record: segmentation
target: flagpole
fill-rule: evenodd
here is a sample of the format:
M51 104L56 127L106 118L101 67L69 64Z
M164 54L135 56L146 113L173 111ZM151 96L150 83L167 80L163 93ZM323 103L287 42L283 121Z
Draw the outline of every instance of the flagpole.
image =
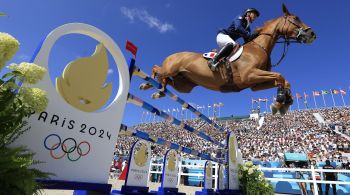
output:
M304 103L305 109L308 109L308 104L307 95L304 91Z
M313 90L313 97L316 110L317 108L317 106L315 98L315 92Z
M336 108L335 103L333 95L333 92L331 88L330 90L333 102L334 108L335 106Z
M143 123L144 110L142 113L141 119L141 123Z
M345 103L342 91L340 88L341 91L340 92L343 103L344 108L346 106Z
M266 109L266 113L268 113L268 109L267 104L268 99L266 97L265 99L265 103Z
M298 108L299 111L300 109L299 102L299 98L300 97L296 96Z
M324 95L323 91L321 92L324 104L324 107L327 107L325 102Z

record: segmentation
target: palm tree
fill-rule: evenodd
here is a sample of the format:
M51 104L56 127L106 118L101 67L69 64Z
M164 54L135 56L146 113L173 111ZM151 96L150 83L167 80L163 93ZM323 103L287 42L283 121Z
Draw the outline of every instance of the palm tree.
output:
M3 12L0 12L0 16L7 16L7 14Z

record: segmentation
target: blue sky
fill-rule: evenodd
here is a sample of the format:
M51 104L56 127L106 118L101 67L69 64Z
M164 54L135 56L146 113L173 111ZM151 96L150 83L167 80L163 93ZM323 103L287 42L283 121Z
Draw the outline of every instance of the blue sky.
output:
M317 35L315 42L310 45L292 44L286 57L280 66L272 70L281 73L291 82L293 94L306 92L310 95L312 90L333 89L342 89L348 92L344 97L346 104L350 104L349 79L348 75L350 71L348 59L350 42L348 37L350 25L347 14L350 2L345 0L325 1L280 0L270 1L246 0L205 1L197 0L186 1L164 0L155 0L151 1L141 0L128 1L124 0L80 0L70 1L66 0L54 1L25 0L7 1L0 0L1 11L7 13L7 17L0 18L1 31L9 33L20 41L21 46L18 52L11 62L29 61L40 41L53 29L66 23L79 22L93 25L107 33L123 50L126 57L130 57L129 53L125 51L124 46L127 39L139 47L136 64L149 73L154 64L160 64L170 54L181 51L191 51L203 53L216 47L215 37L218 29L228 26L234 17L241 13L245 8L254 7L260 10L262 16L252 25L252 29L261 25L266 21L282 15L282 2L286 4L290 12L300 17L305 23L313 28ZM206 105L221 102L225 105L221 110L221 116L248 114L251 107L251 98L271 98L276 93L276 89L256 92L245 90L239 93L230 93L224 94L198 87L189 94L180 94L185 100L201 105ZM59 40L52 51L50 58L50 76L54 78L59 75L67 63L77 58L90 55L93 51L97 42L87 37L74 35L70 35ZM143 80L134 77L131 84L130 92L144 99L148 102L162 109L181 108L167 97L161 100L151 100L150 95L155 91L139 91L138 86ZM126 108L123 122L129 125L140 122L143 109L130 104ZM107 82L115 82L118 78L114 64L110 63L111 69ZM278 46L273 50L272 61L276 63L282 53L282 47ZM326 105L330 107L333 103L330 95L325 95ZM336 105L342 105L341 95L334 95ZM318 106L323 106L322 96L316 98ZM309 99L309 107L314 107L313 99ZM305 107L300 100L300 109ZM292 108L297 108L296 100Z

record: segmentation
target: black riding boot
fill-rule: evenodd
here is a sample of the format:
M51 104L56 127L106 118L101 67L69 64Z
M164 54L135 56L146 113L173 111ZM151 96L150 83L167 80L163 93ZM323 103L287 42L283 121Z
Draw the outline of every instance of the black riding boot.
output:
M214 58L209 60L208 63L208 65L212 71L216 71L217 69L218 64L219 66L219 61L223 58L225 58L229 56L232 51L234 47L233 48L233 43L227 43L219 52Z

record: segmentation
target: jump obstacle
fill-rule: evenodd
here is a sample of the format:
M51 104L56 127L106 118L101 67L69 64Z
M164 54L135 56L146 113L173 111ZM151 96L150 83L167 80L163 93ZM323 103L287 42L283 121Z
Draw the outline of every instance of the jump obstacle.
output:
M148 193L147 182L147 174L149 170L150 152L149 142L169 147L163 161L164 167L169 165L169 170L177 171L177 167L173 167L174 161L169 162L166 160L177 158L176 150L208 160L207 167L211 166L210 161L220 163L223 170L227 166L226 170L227 176L218 180L219 192L223 194L236 192L238 188L238 180L237 176L239 159L239 155L236 138L232 132L227 133L227 147L203 132L194 128L171 116L139 98L129 93L130 81L133 75L138 76L151 84L158 90L162 91L173 100L192 112L200 118L220 131L226 133L224 129L192 106L157 82L135 65L135 58L131 59L128 67L124 56L116 43L107 34L93 26L79 23L69 23L55 29L42 41L32 57L32 61L49 69L49 55L52 47L59 38L68 34L82 34L95 39L102 44L109 51L116 63L119 73L119 87L117 95L113 102L106 109L99 112L81 112L73 102L68 102L63 94L58 94L48 74L35 86L48 91L49 105L44 112L32 115L28 120L31 127L30 133L24 134L13 145L25 145L37 154L36 158L40 161L47 162L34 167L43 171L56 173L52 179L41 181L46 188L57 189L63 189L84 190L78 192L98 192L102 194L110 194L111 185L106 183L108 178L108 172L118 135L120 131L142 139L134 144L131 151L129 171L121 193ZM208 154L187 148L160 138L153 137L145 132L130 128L122 124L121 121L127 101L139 106L192 133L226 150L226 160L217 159ZM68 147L75 147L81 156L83 148L75 145L64 146L59 137L88 144L90 153L74 163L65 158L59 159L51 158L50 153L57 149ZM163 180L158 193L167 193L178 194L176 186L167 185L165 181L175 180L165 176L174 176L173 172L167 172L163 167ZM198 194L214 194L211 183L205 183L203 191ZM85 83L77 82L75 87L82 88ZM63 73L69 72L72 68L68 64ZM99 64L92 67L101 72ZM81 74L74 75L71 71L70 75L79 78ZM71 79L67 73L63 79ZM209 174L205 182L211 182ZM53 137L59 138L56 143ZM211 168L204 167L208 172ZM79 72L87 73L83 69ZM55 134L48 140L48 136ZM46 147L50 143L53 147Z
M130 128L123 124L122 123L120 131L121 130L127 135L136 137L146 141L150 142L170 148L167 153L172 150L174 150L202 158L202 159L209 160L205 163L204 186L204 190L195 194L215 194L212 188L211 165L211 161L216 162L222 165L220 170L223 175L225 173L224 166L232 164L225 160L217 159L209 154L201 153L188 147L183 147L175 143L170 142L162 138L152 136L145 132L136 129ZM197 135L203 139L221 147L227 152L227 157L230 157L229 149L223 144L201 131L197 130L163 111L155 107L141 99L129 93L128 96L128 102L140 107L163 118L168 122L178 126L188 131ZM129 62L129 66L130 78L132 79L133 75L137 76L150 83L158 90L164 93L176 102L182 105L182 107L191 111L200 118L222 132L226 131L220 126L200 112L184 100L166 88L163 88L161 84L152 78L135 65L135 58L131 58ZM227 176L226 177L222 176L218 181L218 186L222 187L217 191L223 194L239 194L239 192L232 189L228 190L229 184L225 183L225 179L231 178ZM127 180L120 193L126 193L135 192L144 193L148 191L147 186L129 186L127 189ZM232 143L231 149L238 150L235 147L235 136L230 132L227 139L227 143ZM164 175L165 164L163 164L163 180L168 180ZM177 193L176 186L172 186L174 191L170 191L175 194ZM237 170L230 173L236 177L237 177ZM132 149L130 153L130 161L133 161L132 154L133 154ZM158 191L164 192L170 190L161 188ZM233 142L229 142L229 137L234 138ZM165 155L163 163L165 163L167 156ZM235 156L233 159L237 159L236 152L234 152ZM235 180L236 184L238 181L236 178ZM136 52L135 50L134 56L136 56Z

